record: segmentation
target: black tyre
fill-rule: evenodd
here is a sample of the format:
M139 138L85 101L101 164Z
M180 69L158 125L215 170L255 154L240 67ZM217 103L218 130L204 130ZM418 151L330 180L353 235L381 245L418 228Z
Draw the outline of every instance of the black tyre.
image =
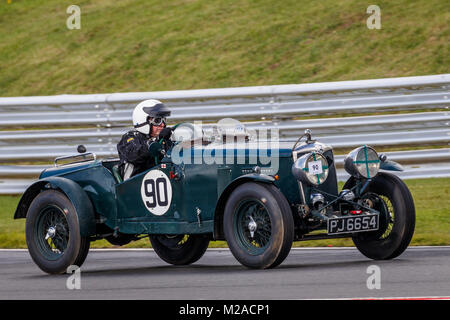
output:
M406 250L413 236L415 225L415 209L413 199L407 187L401 179L394 175L382 172L377 175L370 184L363 198L375 208L381 212L380 221L380 230L374 232L360 233L352 238L356 246L362 254L369 258L377 260L383 260L392 259L398 256Z
M226 204L224 215L224 233L229 247L232 253L237 260L246 267L263 269L277 267L287 256L291 248L294 237L294 228L293 217L288 202L278 188L270 184L248 182L237 187L230 196Z
M90 243L89 239L80 235L77 213L70 200L62 193L55 190L48 190L40 193L32 202L28 210L26 220L26 240L29 252L33 260L42 271L52 274L58 274L65 273L67 269L70 265L76 265L80 268L85 260L89 250Z
M204 235L151 235L149 236L152 247L160 258L170 264L177 265L186 265L194 263L201 258L207 249L210 241L208 236Z
M90 246L90 240L86 237L81 237L81 241L80 250L78 255L76 259L73 264L79 267L81 267L85 261L89 252Z

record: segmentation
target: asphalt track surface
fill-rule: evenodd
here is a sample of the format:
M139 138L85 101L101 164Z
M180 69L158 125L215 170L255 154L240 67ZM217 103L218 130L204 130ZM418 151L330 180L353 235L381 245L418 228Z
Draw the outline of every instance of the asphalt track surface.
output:
M70 275L46 275L34 263L26 250L0 250L0 300L43 299L105 299L196 300L200 299L215 300L268 300L302 299L405 298L450 297L450 247L410 247L398 258L388 261L375 261L367 259L354 248L322 248L292 249L286 260L278 268L267 270L251 270L240 265L234 258L228 249L209 249L197 263L187 266L176 266L168 265L157 256L153 250L91 250L86 261L80 270L80 289L69 290L66 285ZM374 265L380 268L380 288L369 289L367 283ZM369 283L375 283L372 277Z

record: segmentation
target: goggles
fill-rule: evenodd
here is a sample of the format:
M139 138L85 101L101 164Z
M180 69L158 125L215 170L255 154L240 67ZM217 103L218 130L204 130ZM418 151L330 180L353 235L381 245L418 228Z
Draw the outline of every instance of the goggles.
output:
M148 119L148 123L158 126L162 124L163 122L165 125L166 121L166 118L164 117L157 117L155 118L150 118Z

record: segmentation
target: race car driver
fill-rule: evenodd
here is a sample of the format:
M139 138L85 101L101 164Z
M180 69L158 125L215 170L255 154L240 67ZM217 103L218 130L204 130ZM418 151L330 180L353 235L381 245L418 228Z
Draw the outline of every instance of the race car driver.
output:
M134 129L123 135L120 141L117 145L120 161L119 168L123 181L157 164L172 145L170 139L173 129L166 126L166 119L172 112L159 100L150 99L139 103L135 108L132 115Z

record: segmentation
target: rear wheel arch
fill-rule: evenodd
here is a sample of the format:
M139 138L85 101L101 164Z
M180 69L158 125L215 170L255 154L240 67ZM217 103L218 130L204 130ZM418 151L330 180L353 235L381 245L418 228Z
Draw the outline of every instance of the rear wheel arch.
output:
M42 192L48 190L56 190L64 194L72 203L77 213L80 227L80 234L83 236L92 236L96 233L95 210L89 197L82 187L72 180L61 177L54 177L47 179L38 181L27 188L20 200L18 206L14 215L14 219L26 218L28 210L33 200Z
M49 183L45 181L38 181L28 187L22 196L17 207L14 215L14 219L26 218L28 209L30 207L31 203L36 197L39 193L45 190L47 190L46 185Z

